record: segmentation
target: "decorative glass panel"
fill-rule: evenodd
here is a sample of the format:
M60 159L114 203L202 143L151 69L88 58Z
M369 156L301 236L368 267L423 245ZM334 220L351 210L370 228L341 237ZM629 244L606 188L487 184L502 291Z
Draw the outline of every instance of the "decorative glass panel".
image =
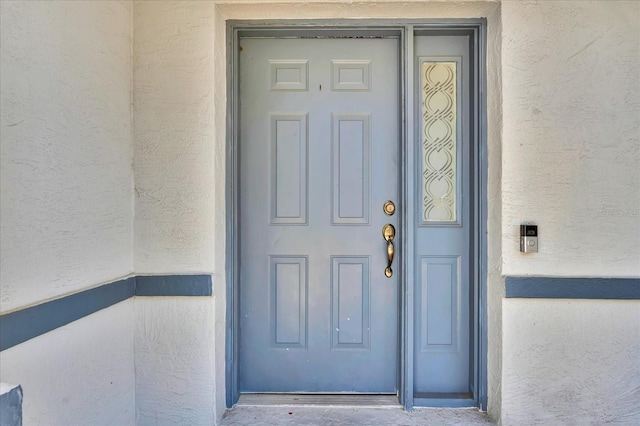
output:
M456 207L456 67L456 62L423 62L421 67L422 111L423 202L423 222L457 222Z

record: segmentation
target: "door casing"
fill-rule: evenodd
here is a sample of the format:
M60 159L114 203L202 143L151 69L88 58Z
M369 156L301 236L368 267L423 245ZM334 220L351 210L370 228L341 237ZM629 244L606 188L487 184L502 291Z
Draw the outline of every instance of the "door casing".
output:
M250 33L255 36L310 37L328 36L381 37L392 35L400 37L401 120L400 206L405 206L401 212L399 228L403 236L399 283L401 287L398 381L399 400L408 411L414 406L475 406L483 410L487 410L487 320L486 316L487 272L487 160L486 75L486 19L416 20L366 20L281 20L227 21L227 111L226 142L226 296L225 382L227 407L232 407L239 398L239 237L240 231L238 217L240 203L239 192L239 157L238 152L239 114L238 55L240 34ZM471 126L472 151L471 166L473 232L471 280L473 327L472 369L473 373L473 400L429 400L413 398L413 324L414 312L413 276L406 271L413 271L414 223L410 216L414 210L414 180L407 177L416 173L414 159L419 147L415 142L416 110L413 41L414 35L468 35L472 57Z

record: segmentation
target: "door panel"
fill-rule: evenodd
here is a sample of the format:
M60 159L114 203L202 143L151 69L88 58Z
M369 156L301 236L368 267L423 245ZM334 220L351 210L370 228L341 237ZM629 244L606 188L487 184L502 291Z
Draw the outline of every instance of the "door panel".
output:
M270 167L269 171L271 180L270 190L271 224L307 224L307 207L308 203L307 192L308 171L307 166L308 160L307 155L308 135L306 114L270 114Z
M332 116L332 166L333 170L331 186L332 192L332 224L369 224L370 208L369 196L371 191L370 172L370 125L369 114L347 114L339 113Z
M415 66L419 101L416 140L420 145L420 157L416 159L415 168L421 172L413 177L416 181L415 243L415 297L414 390L416 397L437 398L439 394L456 394L470 398L472 378L471 301L470 283L471 225L471 174L470 101L469 36L416 36L415 41Z
M387 222L397 226L397 216L387 217L381 208L386 200L399 201L399 152L398 39L313 39L241 38L240 78L240 392L365 392L396 393L398 355L398 274L385 278L387 246L380 231Z

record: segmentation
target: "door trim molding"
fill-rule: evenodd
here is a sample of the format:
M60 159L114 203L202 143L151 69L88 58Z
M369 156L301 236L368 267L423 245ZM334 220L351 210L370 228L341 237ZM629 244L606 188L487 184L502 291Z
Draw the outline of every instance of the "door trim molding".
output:
M239 166L238 143L239 116L238 57L240 35L271 36L297 36L303 33L307 36L370 36L375 37L396 36L400 38L400 112L403 125L401 129L401 204L406 207L413 188L406 176L415 120L415 109L411 95L414 89L414 69L409 65L413 57L413 34L430 32L468 33L473 61L472 115L474 122L472 127L473 149L472 167L474 222L472 239L473 287L473 378L474 399L458 400L465 406L476 406L483 410L487 410L487 320L486 316L487 274L487 163L486 62L486 19L388 20L346 20L226 20L227 99L226 122L226 251L225 255L226 293L225 381L227 407L232 407L239 399L239 234ZM400 219L403 238L402 274L398 277L401 289L398 379L398 391L401 404L409 411L415 405L438 406L431 399L413 398L413 276L405 271L414 271L413 252L413 224L410 218L411 208L403 208ZM451 401L441 401L446 406L460 406Z

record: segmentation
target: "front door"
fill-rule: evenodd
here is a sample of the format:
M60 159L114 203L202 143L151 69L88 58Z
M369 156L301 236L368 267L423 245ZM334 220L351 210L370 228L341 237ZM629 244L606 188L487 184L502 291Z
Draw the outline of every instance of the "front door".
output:
M389 271L390 244L400 245L399 236L389 242L383 240L382 229L388 223L399 229L398 214L388 216L383 209L386 201L399 202L400 103L399 96L399 39L395 38L240 38L239 68L240 118L239 150L240 154L240 361L240 392L316 392L397 393L399 341L399 261L397 253Z

